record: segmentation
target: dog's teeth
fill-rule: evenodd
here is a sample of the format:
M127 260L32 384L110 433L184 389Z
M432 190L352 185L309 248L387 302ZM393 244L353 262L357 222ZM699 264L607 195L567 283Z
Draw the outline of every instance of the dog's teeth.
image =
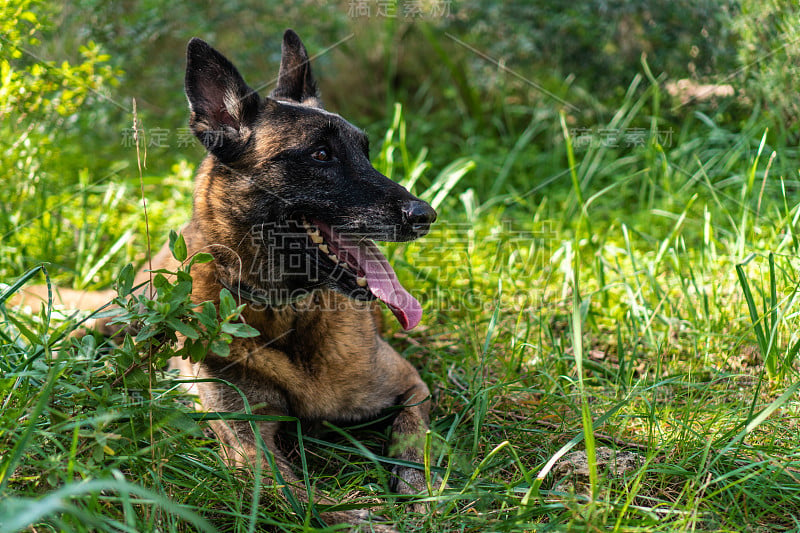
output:
M323 244L319 244L319 246L318 247L320 251L325 254L329 254L330 253L327 245Z
M314 232L310 233L309 234L313 243L318 244L320 244L324 242L324 241L323 237L319 234L319 232L315 230Z
M338 264L339 261L337 256L333 254L328 255L328 257L333 262Z
M367 285L367 279L364 277L358 276L357 279L357 284L361 287L366 287Z

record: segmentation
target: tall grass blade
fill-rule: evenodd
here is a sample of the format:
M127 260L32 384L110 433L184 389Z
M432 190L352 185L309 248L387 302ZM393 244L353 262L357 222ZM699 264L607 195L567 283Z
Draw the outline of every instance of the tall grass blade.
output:
M452 190L467 173L476 167L475 162L469 158L463 157L456 160L446 166L440 173L428 189L419 196L429 202L434 209L438 209L442 203L449 195Z
M580 261L579 247L576 242L574 257L573 280L572 331L573 353L576 366L576 371L581 402L581 416L589 470L590 490L593 498L597 495L598 479L596 459L596 451L593 426L587 393L585 388L583 368L583 315L581 311L581 303L579 279Z
M2 304L12 295L19 291L23 286L40 272L44 273L49 284L49 277L45 265L41 264L28 270L13 283L9 286L5 287L0 290L0 304Z
M745 298L752 323L754 332L759 348L764 359L768 375L772 378L776 373L774 358L770 357L769 343L764 333L762 325L762 317L759 315L758 308L754 300L752 292L743 267L754 257L752 255L743 263L736 265L736 273Z
M169 513L180 517L201 531L212 532L218 531L208 521L183 506L179 505L156 493L131 483L117 480L92 480L70 483L38 499L26 498L9 498L0 507L0 523L5 531L16 531L26 529L51 516L63 513L82 515L80 508L69 503L74 499L90 494L103 494L111 492L124 493L137 496L141 502L160 507Z

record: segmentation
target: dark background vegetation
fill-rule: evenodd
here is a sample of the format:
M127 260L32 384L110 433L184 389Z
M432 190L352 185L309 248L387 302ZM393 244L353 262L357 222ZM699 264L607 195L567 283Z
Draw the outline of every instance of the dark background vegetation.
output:
M315 64L326 106L379 133L386 127L395 100L405 103L407 115L428 118L413 125L423 139L434 132L436 142L426 143L435 158L446 161L471 130L480 126L481 138L514 138L537 111L557 109L560 104L445 36L450 33L514 72L544 87L581 110L568 109L571 120L580 125L602 124L609 119L634 76L643 73L642 58L663 82L687 78L703 83L731 83L750 106L759 105L776 118L775 132L795 132L796 104L780 81L788 81L798 33L790 16L781 16L781 3L697 2L576 2L447 3L449 16L402 17L402 2L394 18L378 15L378 3L367 2L372 14L352 17L357 2L274 2L268 6L261 2L83 2L46 6L47 20L36 55L54 62L81 60L80 47L93 40L110 56L105 63L114 69L119 86L107 89L109 96L127 107L135 96L144 127L177 129L186 125L186 105L182 89L185 44L191 36L201 36L231 57L254 85L272 80L280 55L280 37L286 26L297 30L313 55L353 33L354 37L318 59ZM95 168L130 156L118 140L131 114L91 94L68 129L81 137L88 163ZM171 149L150 152L152 170L168 170L168 163L184 155ZM729 102L714 117L735 125L748 111ZM668 119L680 121L696 109L692 106L675 110ZM34 57L23 55L17 63L38 62ZM549 149L547 134L538 143Z

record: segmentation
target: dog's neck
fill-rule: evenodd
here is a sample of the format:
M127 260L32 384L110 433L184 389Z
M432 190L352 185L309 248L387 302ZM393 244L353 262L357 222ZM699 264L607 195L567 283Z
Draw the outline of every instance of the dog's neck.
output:
M310 292L306 298L302 298L294 303L280 307L266 307L262 305L249 303L242 312L242 320L259 331L259 343L284 353L296 361L309 361L323 354L328 354L332 346L347 346L358 345L359 349L372 354L376 353L377 328L373 303L353 300L333 290L321 288ZM340 330L347 338L338 342L333 339Z
M242 280L238 280L234 283L229 283L222 275L218 279L219 283L241 301L245 302L255 307L268 308L281 308L295 303L307 297L309 292L300 290L291 292L285 289L274 289L270 290L254 288Z

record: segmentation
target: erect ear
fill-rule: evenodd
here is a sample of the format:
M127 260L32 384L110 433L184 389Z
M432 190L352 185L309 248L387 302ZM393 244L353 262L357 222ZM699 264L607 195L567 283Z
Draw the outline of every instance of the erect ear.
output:
M238 71L230 61L202 40L194 38L188 43L185 88L191 111L190 126L194 133L208 150L225 162L233 161L240 156L250 136L253 124L259 109L260 97L244 81Z
M283 98L301 102L309 98L317 98L317 86L312 74L307 52L298 35L292 29L287 29L284 34L282 45L282 54L277 85L270 96L277 98Z

